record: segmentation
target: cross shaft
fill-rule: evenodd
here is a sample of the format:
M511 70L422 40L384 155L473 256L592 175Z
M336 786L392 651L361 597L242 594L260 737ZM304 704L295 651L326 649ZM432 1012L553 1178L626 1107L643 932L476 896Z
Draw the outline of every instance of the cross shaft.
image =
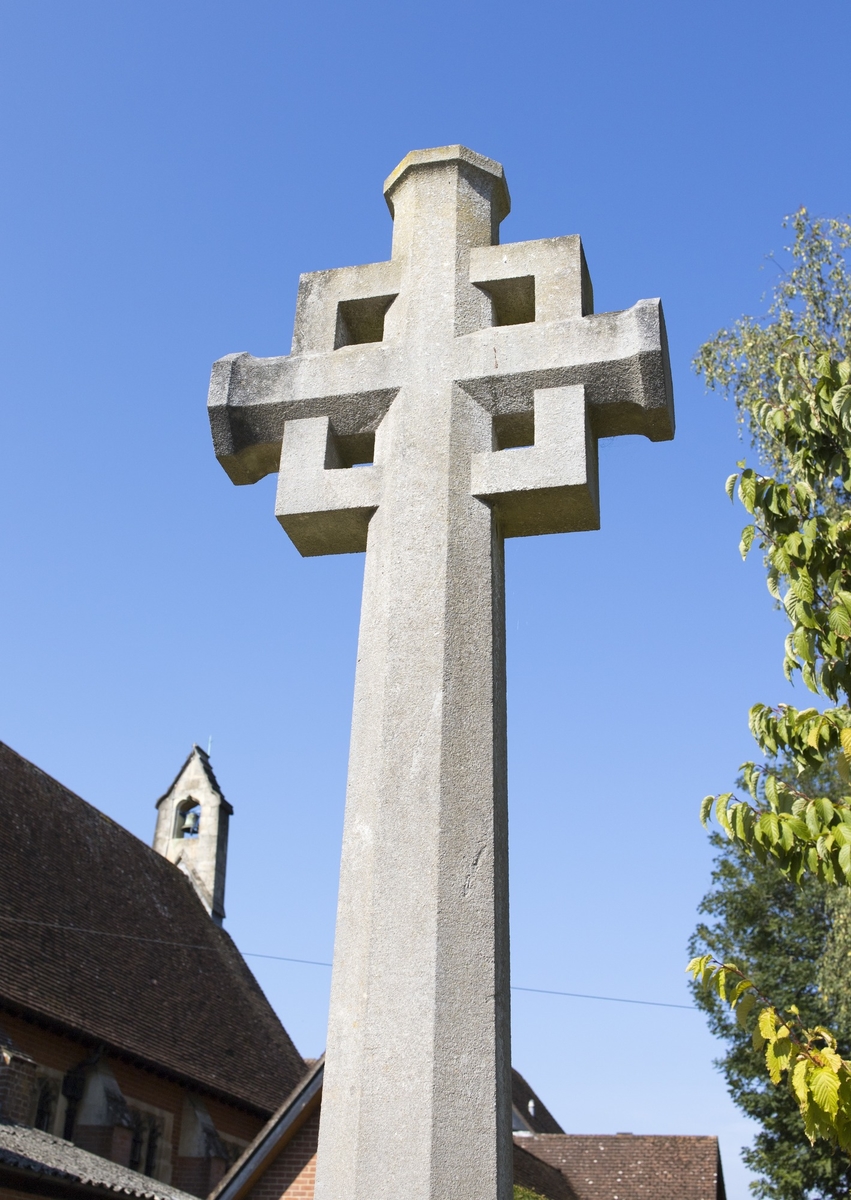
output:
M292 355L267 361L236 354L214 365L209 408L217 454L234 482L245 483L280 468L275 513L303 555L367 550L359 642L316 1192L318 1200L434 1200L455 1194L475 1200L509 1200L511 1183L503 537L598 527L596 437L639 431L656 441L673 435L671 390L661 306L648 300L623 313L592 316L591 286L578 237L498 246L498 226L510 207L501 166L461 147L409 154L384 188L395 221L391 261L301 277Z

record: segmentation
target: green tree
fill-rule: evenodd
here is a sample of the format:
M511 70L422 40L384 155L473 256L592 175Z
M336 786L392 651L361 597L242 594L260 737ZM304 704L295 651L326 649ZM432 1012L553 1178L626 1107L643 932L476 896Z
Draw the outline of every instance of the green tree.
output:
M729 793L705 798L700 814L705 824L712 811L732 844L719 859L716 881L729 885L707 896L703 910L724 918L698 930L695 947L705 950L689 966L717 1031L732 1041L724 1066L737 1102L760 1119L764 1129L749 1157L762 1173L764 1195L834 1195L837 1184L849 1193L822 1147L803 1160L788 1134L789 1101L800 1109L809 1141L821 1138L851 1154L851 1061L847 1061L847 968L851 952L851 905L824 890L851 883L851 661L851 360L851 279L848 268L851 228L845 221L812 221L804 209L788 221L794 230L790 267L778 280L765 320L743 319L702 347L695 364L708 383L732 396L767 473L744 466L727 480L728 495L735 492L752 519L743 532L740 548L744 558L755 543L763 550L771 595L785 611L792 627L785 644L784 669L790 681L799 673L807 688L835 703L833 708L754 705L749 724L765 760L741 766L746 800ZM773 940L736 937L734 893L743 902L750 886L748 870L774 880L790 907L784 934L795 941L796 916L817 900L820 918L793 948L807 973L792 990L779 964L762 961L756 951ZM785 1078L789 1092L769 1086L763 1075L746 1074L759 1066L776 1086ZM756 923L752 932L767 933L767 925ZM735 962L723 956L730 947L738 957ZM752 1026L750 1050L743 1039ZM733 1014L742 1033L734 1033Z
M831 908L832 895L847 896L810 877L797 886L771 861L761 863L742 845L716 833L711 836L717 852L710 891L699 906L702 919L690 942L690 952L696 956L710 953L717 962L734 962L781 1007L797 1004L807 1026L825 1025L838 1031L841 1049L851 1048L849 946L847 933L838 948L840 963L829 962L836 925ZM851 1162L822 1140L811 1146L803 1129L798 1101L790 1089L773 1084L766 1073L764 1053L754 1047L752 1036L717 994L695 984L693 990L696 1003L707 1014L711 1032L727 1044L717 1063L737 1106L762 1127L742 1157L757 1176L753 1189L763 1200L801 1200L805 1197L846 1198L851 1190ZM824 969L838 985L830 995L823 995L818 984Z
M829 931L817 965L817 980L819 989L834 1015L833 1022L842 1031L846 1046L851 1047L851 890L830 888L825 891Z
M693 365L709 387L734 400L739 418L769 472L783 477L789 471L789 461L776 437L765 433L760 415L765 405L779 403L779 385L794 374L793 365L782 357L790 346L819 346L835 360L845 359L851 340L851 274L847 255L851 245L851 223L845 220L811 218L804 207L783 222L793 234L793 243L785 248L783 259L770 254L766 265L775 275L766 314L760 318L744 316L728 329L722 329L701 347Z

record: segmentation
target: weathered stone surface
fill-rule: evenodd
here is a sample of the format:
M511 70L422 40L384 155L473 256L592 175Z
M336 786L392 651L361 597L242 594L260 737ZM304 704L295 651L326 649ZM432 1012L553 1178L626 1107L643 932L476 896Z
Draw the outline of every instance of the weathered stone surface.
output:
M636 432L658 441L673 436L672 394L661 305L647 300L622 313L592 315L592 289L578 237L498 246L498 227L510 205L501 166L461 146L409 154L384 186L395 224L390 262L302 276L291 356L264 360L234 354L214 365L209 404L216 454L235 483L249 483L280 466L275 513L303 555L367 550L356 680L316 1200L446 1200L507 1200L511 1187L503 538L598 527L596 439Z

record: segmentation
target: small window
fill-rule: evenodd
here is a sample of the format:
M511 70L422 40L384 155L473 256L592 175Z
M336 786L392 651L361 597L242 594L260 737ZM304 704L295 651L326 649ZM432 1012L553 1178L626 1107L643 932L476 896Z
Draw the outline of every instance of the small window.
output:
M161 1136L161 1129L158 1123L150 1122L148 1130L148 1139L145 1154L144 1174L150 1177L154 1177L158 1160L158 1156L159 1144Z
M133 1133L129 1165L132 1170L141 1171L149 1177L155 1177L158 1163L159 1148L162 1135L162 1122L151 1113L144 1113L136 1109L130 1109L133 1123Z
M42 1078L38 1087L35 1118L34 1123L35 1128L49 1133L53 1132L53 1125L55 1117L58 1098L58 1089L54 1081Z
M142 1120L138 1114L133 1114L134 1118L133 1125L133 1133L129 1161L130 1170L138 1171L142 1161L142 1152L144 1140L144 1128Z
M154 1179L166 1180L170 1173L172 1142L173 1114L129 1097L128 1106L132 1123L132 1135L130 1167Z

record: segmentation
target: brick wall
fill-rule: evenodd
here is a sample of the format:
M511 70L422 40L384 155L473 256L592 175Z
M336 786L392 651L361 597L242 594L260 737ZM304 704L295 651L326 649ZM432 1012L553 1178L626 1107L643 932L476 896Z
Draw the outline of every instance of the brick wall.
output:
M74 1143L82 1149L105 1158L121 1166L129 1167L132 1141L132 1130L122 1126L93 1126L77 1125L74 1131Z
M0 1116L10 1120L24 1122L28 1120L34 1094L36 1065L31 1057L11 1048L0 1045Z
M173 1115L172 1140L171 1183L205 1197L224 1172L225 1165L218 1159L210 1172L210 1165L180 1163L183 1173L195 1171L194 1187L178 1182L178 1150L185 1089L182 1085L133 1063L107 1055L105 1061L114 1075L125 1098L131 1107L136 1100ZM0 1025L16 1045L40 1067L50 1068L64 1075L92 1053L92 1044L57 1033L34 1022L0 1010ZM251 1142L264 1124L264 1119L206 1094L199 1089L217 1130L223 1138L245 1143ZM103 1148L113 1131L98 1134L82 1129L82 1142L77 1135L74 1140L88 1149L117 1161L124 1161L129 1153L123 1145L114 1148L120 1157ZM5 1115L2 1095L0 1095L0 1111ZM96 1147L91 1141L91 1137L102 1139ZM125 1140L131 1136L129 1131L124 1131ZM0 1093L4 1085L0 1077Z
M246 1194L245 1200L280 1200L285 1197L289 1200L313 1200L315 1183L316 1159L320 1115L318 1108L303 1124L257 1182Z
M13 1041L26 1053L41 1065L53 1067L63 1072L70 1070L91 1052L91 1047L69 1038L52 1032L34 1023L22 1019L0 1010L0 1024Z

